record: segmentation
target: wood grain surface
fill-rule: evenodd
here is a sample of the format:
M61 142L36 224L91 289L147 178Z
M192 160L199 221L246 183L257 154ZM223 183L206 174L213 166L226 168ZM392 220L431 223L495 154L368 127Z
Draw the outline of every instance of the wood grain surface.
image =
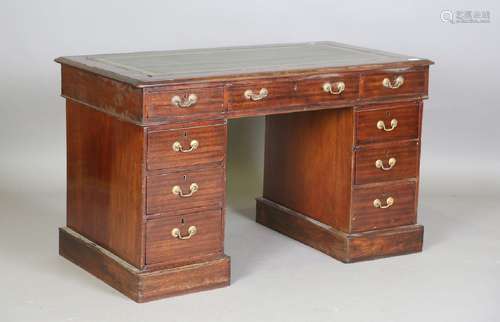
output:
M62 65L61 70L61 92L62 96L72 100L72 101L80 103L96 108L121 119L131 120L132 122L139 123L143 121L143 97L142 90L127 84L85 71L66 65Z
M224 112L224 99L222 87L193 87L171 90L168 89L152 91L148 91L144 98L146 107L146 119L149 121L159 121L177 116L208 114L219 114ZM179 107L172 103L172 97L177 96L185 103L191 93L197 96L196 103L188 107Z
M273 116L267 116L266 121L266 131L263 196L268 199L336 228L347 231L349 226L350 193L352 184L354 129L352 107L343 109L316 111Z
M422 251L423 233L423 227L419 225L411 225L351 234L345 233L329 226L313 220L306 216L264 198L257 198L257 222L316 249L342 262L347 263L418 252Z
M227 87L228 105L228 111L243 110L247 111L252 110L265 109L270 107L291 106L301 104L295 98L295 85L293 82L281 81L274 81L270 82L257 82L240 85L235 85ZM250 90L255 94L259 94L260 90L264 88L268 91L267 97L256 101L249 99L244 96L245 91Z
M309 77L305 77L296 81L296 95L297 99L302 105L307 106L338 104L339 102L354 101L358 99L359 85L359 75L354 73L352 74L326 74L319 76ZM323 86L325 83L329 83L333 85L339 82L345 83L345 88L341 94L333 94L324 91Z
M157 219L148 220L146 224L146 264L164 263L184 265L199 261L215 255L222 255L224 234L223 229L223 222L221 210L219 209L174 216L163 216ZM183 240L173 237L171 233L172 229L179 228L181 232L182 236L188 236L188 230L190 226L195 226L197 230L196 234L189 239Z
M230 257L224 256L190 265L174 268L156 270L152 272L139 270L125 262L117 256L68 228L59 228L59 254L108 284L133 300L140 303L176 295L206 290L229 285L230 281Z
M145 181L143 174L145 142L145 130L141 127L118 119L72 101L68 99L66 112L67 118L67 226L109 250L140 269L144 263L144 245L143 228Z
M148 214L163 213L175 210L179 210L200 207L210 207L221 208L224 203L224 198L225 184L224 175L225 169L220 167L214 167L176 172L159 175L147 176L147 187L146 208ZM190 185L195 182L199 188L192 196L183 198L173 194L172 189L174 185L179 185L185 194L190 193Z
M422 251L424 230L424 227L420 225L410 225L408 226L401 226L393 228L379 230L358 234L354 234L349 237L349 261L370 260L383 257L408 254Z
M386 142L396 140L418 139L419 135L420 113L419 109L420 105L419 102L409 102L407 103L396 103L384 105L371 105L365 108L358 109L356 113L356 135L358 144L364 144L378 142ZM397 119L398 123L396 128L389 132L377 128L378 121L384 121L386 128L391 128L391 123L392 119Z
M396 180L407 178L416 178L418 173L419 159L419 148L420 142L415 139L410 141L398 141L389 143L375 144L364 146L357 146L355 154L355 184L362 184ZM389 168L391 170L384 170L377 168L375 164L377 160L381 160L384 167ZM392 157L396 160L396 164L391 168L389 166L389 161Z
M224 123L213 126L195 126L177 129L156 131L149 129L148 134L147 161L147 166L148 170L166 169L179 169L193 167L213 163L221 163L225 158L226 147L227 127ZM197 148L191 152L182 152L174 151L172 147L175 141L181 143L183 149L189 149L191 141L196 140L199 144Z
M423 96L427 94L426 80L428 68L420 68L418 69L403 70L401 71L396 70L390 71L386 70L382 72L371 73L361 76L360 89L360 97L367 97L396 96L406 96L419 94ZM402 86L398 88L388 88L383 85L383 79L388 78L393 85L394 81L398 76L402 76L404 78L404 82Z
M403 182L392 182L368 186L354 186L353 190L352 205L351 232L358 232L414 224L416 223L416 184L415 179ZM386 199L390 197L394 198L394 204L388 208L384 209L374 207L373 203L375 199L379 199L386 206Z

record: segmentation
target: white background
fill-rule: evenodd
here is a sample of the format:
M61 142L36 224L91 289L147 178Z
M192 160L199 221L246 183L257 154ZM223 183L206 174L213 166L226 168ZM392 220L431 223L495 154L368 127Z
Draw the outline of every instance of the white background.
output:
M498 1L270 1L94 1L27 1L3 0L0 4L0 212L0 321L267 321L410 321L423 319L441 321L495 321L500 313L500 147L500 105L497 99L500 89L500 27L498 21ZM226 253L232 257L232 284L229 288L137 305L80 269L57 256L57 227L65 224L65 126L64 101L60 96L60 68L52 59L66 55L329 40L431 59L436 62L430 73L430 100L425 101L419 220L426 228L424 253L350 265L339 263L322 254L254 223L254 197L261 194L263 150L263 118L230 121L228 224L226 228ZM491 24L451 24L440 21L441 10L490 10Z

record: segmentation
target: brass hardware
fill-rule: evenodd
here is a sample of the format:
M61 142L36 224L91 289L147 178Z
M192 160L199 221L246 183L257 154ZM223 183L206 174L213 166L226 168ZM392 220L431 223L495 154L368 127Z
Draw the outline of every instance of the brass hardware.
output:
M188 149L183 149L182 145L181 143L177 141L173 143L172 147L173 151L178 152L182 152L186 153L187 152L191 152L195 150L199 147L199 142L196 140L192 140L190 143L190 148Z
M342 93L345 89L345 83L341 81L340 82L336 82L332 84L328 82L324 83L323 85L323 89L324 91L333 95L338 95Z
M392 119L391 122L391 128L387 128L384 121L380 120L377 123L377 127L379 130L383 130L387 132L389 132L393 130L397 127L398 123L398 120L396 119Z
M382 201L380 199L376 199L373 201L373 205L375 208L379 208L384 209L391 207L394 203L394 198L392 197L388 197L386 200L386 204L384 205L382 205Z
M263 99L268 96L269 93L267 89L265 88L261 88L258 94L253 93L253 91L249 89L244 92L244 96L245 98L253 101L257 101Z
M190 226L188 229L188 235L186 236L182 236L179 228L176 228L172 229L171 234L174 238L177 238L181 240L185 240L189 239L197 233L197 229L196 226Z
M188 98L184 100L182 100L180 96L177 95L173 96L171 100L172 104L178 107L182 108L186 108L196 104L197 100L198 99L196 94L189 94Z
M396 89L400 87L404 84L404 77L400 75L394 81L394 83L393 84L389 78L384 78L383 82L382 83L384 87L392 89Z
M186 194L184 194L181 187L177 185L173 186L172 189L172 193L180 197L191 197L194 193L198 191L199 188L197 184L196 183L192 183L190 186L190 192Z
M376 160L375 164L376 168L380 169L384 171L388 171L392 169L396 164L396 158L392 157L388 160L388 167L385 167L383 161L379 159L380 160Z

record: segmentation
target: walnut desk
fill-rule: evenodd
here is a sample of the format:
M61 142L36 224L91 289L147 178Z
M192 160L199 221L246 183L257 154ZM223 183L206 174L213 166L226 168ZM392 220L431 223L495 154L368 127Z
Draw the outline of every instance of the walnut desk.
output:
M266 115L265 166L263 197L257 199L257 222L302 242L344 262L349 262L422 251L423 227L417 224L417 212L422 101L427 97L429 60L327 42L312 43L64 57L56 59L62 66L62 96L66 98L67 132L67 226L59 229L60 254L136 301L141 302L178 294L228 285L230 280L230 262L224 251L227 121L234 118Z

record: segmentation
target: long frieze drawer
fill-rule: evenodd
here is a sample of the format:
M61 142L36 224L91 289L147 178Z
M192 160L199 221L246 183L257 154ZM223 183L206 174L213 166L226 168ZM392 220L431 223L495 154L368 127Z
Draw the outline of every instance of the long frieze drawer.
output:
M377 105L357 110L356 115L356 135L358 144L372 143L375 142L396 140L415 139L419 137L420 119L420 102L410 102L408 103L399 103L388 105Z
M179 263L183 264L221 253L223 248L223 224L221 210L216 210L193 213L182 215L170 216L147 220L146 227L146 264L168 263L170 264Z
M357 186L353 188L351 222L351 231L354 232L366 231L384 228L415 224L416 222L416 181L410 181L401 183L387 183L382 185L370 186Z
M358 98L359 82L359 76L355 75L348 75L344 76L334 75L328 76L314 77L298 80L296 89L297 95L304 104L310 105L334 103L342 101L356 100Z
M171 130L153 131L148 133L147 162L147 166L148 170L167 169L198 166L205 164L223 161L225 152L226 128L226 124L222 124L214 126L193 127L189 128Z
M145 91L145 100L147 119L151 121L163 119L176 116L184 116L203 113L224 113L224 96L222 87L205 87L201 88L191 88L171 90L166 90L159 88Z
M232 85L227 88L228 98L228 112L242 110L247 111L264 109L268 108L285 107L301 104L296 100L295 89L295 83L287 81L276 82L259 82L237 85Z
M212 168L205 168L197 170L183 171L147 177L146 207L148 214L161 213L174 210L191 209L202 207L223 207L225 181L224 176L224 170L221 166Z
M361 76L360 87L360 98L373 98L395 96L422 96L427 95L427 73L423 70L419 70L417 71L407 71L403 72L393 71L389 71L378 73L363 75Z
M419 141L404 141L402 142L396 142L388 144L382 144L363 146L356 147L355 158L355 184L363 184L417 177L419 161Z

